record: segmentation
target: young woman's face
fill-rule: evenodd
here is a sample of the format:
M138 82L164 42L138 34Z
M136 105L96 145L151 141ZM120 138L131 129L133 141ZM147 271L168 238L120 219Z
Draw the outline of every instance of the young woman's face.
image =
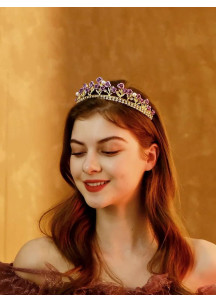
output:
M73 141L71 143L72 154L81 153L77 155L71 155L70 162L70 168L72 176L77 187L88 205L93 208L103 208L112 205L122 204L139 200L140 187L142 179L146 166L146 161L140 157L140 153L139 144L132 134L127 130L121 128L104 119L100 114L97 113L92 116L84 120L76 120L72 132L71 139L80 142L80 144ZM100 191L90 192L86 187L84 181L93 180L110 181ZM113 136L118 137L122 139L107 139ZM106 152L113 152L113 154L109 154ZM105 139L105 142L98 142Z

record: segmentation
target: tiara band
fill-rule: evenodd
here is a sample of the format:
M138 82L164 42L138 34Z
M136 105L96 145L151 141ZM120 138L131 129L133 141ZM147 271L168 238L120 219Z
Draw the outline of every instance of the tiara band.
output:
M148 99L143 99L140 94L138 94L132 90L125 88L124 84L120 83L115 87L111 85L110 81L104 81L102 77L98 77L96 80L97 84L92 81L88 84L84 84L82 88L76 93L76 97L75 102L78 103L87 99L94 98L101 98L103 99L121 103L131 107L143 113L152 120L155 113L155 111L151 109Z

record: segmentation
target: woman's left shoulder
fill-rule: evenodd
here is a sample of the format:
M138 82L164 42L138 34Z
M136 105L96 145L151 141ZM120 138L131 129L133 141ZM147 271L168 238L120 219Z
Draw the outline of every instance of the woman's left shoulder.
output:
M193 245L195 251L196 257L197 267L196 271L200 280L202 280L203 284L203 285L208 284L216 283L216 245L212 242L202 239L191 238L191 241Z
M207 263L208 264L212 264L210 265L216 264L216 244L213 243L204 239L199 239L191 238L194 244L194 246L202 261L202 264L204 264L206 268Z

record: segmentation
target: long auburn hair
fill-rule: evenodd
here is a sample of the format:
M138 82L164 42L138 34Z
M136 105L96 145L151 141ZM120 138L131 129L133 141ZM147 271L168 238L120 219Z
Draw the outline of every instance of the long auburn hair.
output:
M189 289L185 288L181 283L186 274L192 270L195 262L193 250L187 241L188 234L176 209L176 202L179 202L179 194L176 173L165 128L158 111L151 101L151 107L156 112L152 121L139 111L120 103L113 102L98 98L92 98L77 104L70 110L67 117L64 131L63 148L60 161L60 170L64 179L73 189L72 196L51 208L40 217L39 226L42 233L51 238L65 259L75 267L62 275L71 279L59 293L66 293L70 290L77 289L98 281L103 267L109 276L123 287L121 280L110 270L103 257L96 237L96 210L88 206L84 198L76 187L70 171L70 158L71 154L70 139L75 120L79 118L85 119L96 113L100 113L108 121L131 132L137 139L141 148L148 148L153 142L159 146L159 154L156 164L153 169L144 173L142 184L142 196L141 200L142 206L157 243L157 251L147 265L148 271L153 274L162 274L167 273L174 285L173 292L177 294L192 294ZM48 232L41 229L41 222L46 214L52 215L48 220ZM141 95L144 99L148 97L135 87L128 87ZM119 82L128 83L124 80L119 81L111 81L111 84L116 86Z

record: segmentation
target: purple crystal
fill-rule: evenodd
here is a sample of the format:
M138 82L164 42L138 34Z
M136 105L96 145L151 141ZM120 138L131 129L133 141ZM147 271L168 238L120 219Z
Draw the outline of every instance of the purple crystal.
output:
M138 100L142 103L144 102L144 101L142 97Z
M85 83L83 86L84 89L88 87L89 86Z
M103 80L102 77L98 77L96 80L98 84L99 83Z
M106 90L106 86L102 85L104 86L101 86L102 91L103 90Z
M130 95L131 94L134 92L130 89L127 89L127 92L126 93Z
M138 93L136 97L138 98L136 99L138 99L142 98L141 97L140 93L139 95Z
M95 89L99 89L100 87L100 85L96 84L94 85Z
M85 89L87 93L92 89L89 88L87 88Z
M116 87L112 86L111 88L111 92L114 93L117 91Z
M79 92L81 95L84 90L82 87L79 91Z
M106 87L111 87L111 85L110 81L107 81L105 84Z
M94 86L94 82L92 80L89 84L89 87L93 87Z
M122 83L120 83L116 86L120 89L124 89L124 84Z
M145 104L149 104L149 100L147 99L145 99Z
M151 110L151 106L148 105L147 108L147 110Z
M126 95L127 92L127 89L125 88L124 87L123 91Z
M155 113L154 109L153 111L152 109L152 115L156 114Z

